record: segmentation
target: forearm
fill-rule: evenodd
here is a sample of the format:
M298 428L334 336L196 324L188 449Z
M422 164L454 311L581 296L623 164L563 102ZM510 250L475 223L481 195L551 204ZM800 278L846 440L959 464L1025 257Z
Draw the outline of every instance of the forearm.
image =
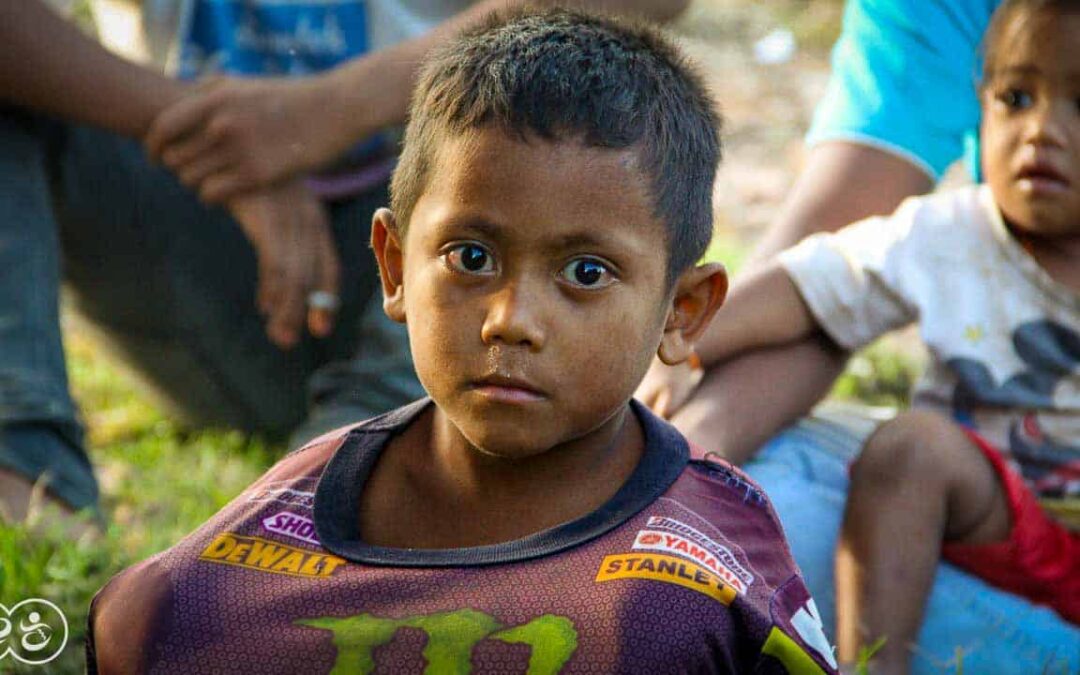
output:
M827 394L833 382L842 370L846 356L822 336L781 347L752 352L708 370L693 396L670 421L693 442L704 448L718 451L733 463L740 464L748 460L761 445L783 428L803 416Z
M182 95L184 84L115 56L36 0L8 0L0 4L0 99L66 120L99 126L124 135L142 137L159 111Z
M349 62L326 74L322 83L327 95L329 115L340 137L355 140L362 138L373 130L401 124L405 121L409 100L420 64L429 51L495 11L523 5L575 5L585 9L661 21L670 20L682 12L690 0L560 0L486 0L476 4L422 36Z
M819 327L795 285L779 263L774 261L752 272L737 282L725 304L718 312L696 346L697 353L703 365L708 369L726 360L749 351L785 345L803 340L819 332Z

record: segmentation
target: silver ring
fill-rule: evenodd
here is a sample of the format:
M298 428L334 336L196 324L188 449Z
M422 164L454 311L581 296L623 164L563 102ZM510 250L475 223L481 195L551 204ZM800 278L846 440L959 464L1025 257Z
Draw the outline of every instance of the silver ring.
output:
M335 311L340 307L340 299L338 295L331 292L319 290L311 292L307 297L306 303L309 308L314 310Z

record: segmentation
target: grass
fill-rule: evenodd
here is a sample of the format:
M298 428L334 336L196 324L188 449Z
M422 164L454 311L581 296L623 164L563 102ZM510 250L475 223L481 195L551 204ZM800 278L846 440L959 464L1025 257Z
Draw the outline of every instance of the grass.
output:
M9 607L25 598L46 598L62 608L71 627L68 645L59 659L45 667L16 668L13 659L0 660L0 672L82 673L86 615L91 597L114 573L171 545L207 519L269 467L285 449L231 431L186 432L170 422L132 388L119 372L95 354L93 346L76 332L68 331L67 350L73 389L83 411L93 458L102 487L103 505L110 521L98 541L75 541L59 530L31 531L23 526L0 526L0 602Z

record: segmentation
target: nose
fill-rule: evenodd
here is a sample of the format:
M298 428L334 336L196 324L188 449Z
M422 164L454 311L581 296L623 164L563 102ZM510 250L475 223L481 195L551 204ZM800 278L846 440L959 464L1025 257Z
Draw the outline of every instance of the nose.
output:
M487 314L481 330L481 340L488 345L524 346L536 352L543 347L544 341L543 322L541 316L541 298L529 292L528 284L520 281L506 283L489 297L489 304Z
M1043 101L1032 109L1027 121L1025 132L1025 139L1029 144L1060 147L1064 145L1064 132L1063 115L1073 114L1071 106L1064 106L1059 101ZM1067 107L1069 110L1062 110Z

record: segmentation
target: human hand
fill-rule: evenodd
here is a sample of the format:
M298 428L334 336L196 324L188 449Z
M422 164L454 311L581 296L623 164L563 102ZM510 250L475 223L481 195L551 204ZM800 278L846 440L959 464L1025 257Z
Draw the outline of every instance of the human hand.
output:
M260 189L329 163L349 148L356 139L343 131L344 127L332 111L327 83L318 76L290 79L246 79L219 77L203 81L187 95L166 108L156 117L144 139L147 152L174 172L183 184L197 192L206 203L224 203L234 196L249 191Z
M240 195L229 200L226 206L255 249L258 262L257 307L267 320L266 331L270 341L283 349L292 348L298 341L305 322L310 333L317 337L325 337L331 332L336 315L340 276L340 264L325 208L298 179L278 186Z
M674 366L665 365L659 358L654 358L650 367L635 393L635 397L651 409L656 415L668 420L685 404L702 379L704 372L699 361L696 357Z

